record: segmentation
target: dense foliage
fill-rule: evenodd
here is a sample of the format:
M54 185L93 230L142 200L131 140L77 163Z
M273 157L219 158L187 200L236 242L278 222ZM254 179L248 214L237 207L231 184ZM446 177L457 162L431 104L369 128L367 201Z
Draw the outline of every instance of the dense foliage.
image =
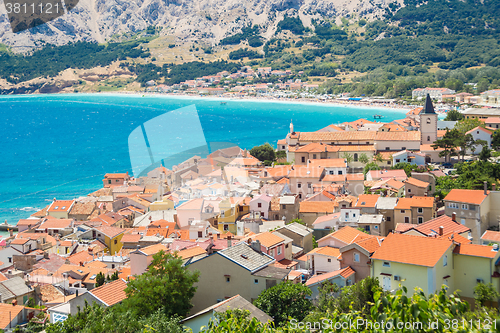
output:
M252 156L258 159L259 161L264 162L265 165L269 165L276 160L276 154L274 149L269 143L265 143L265 144L258 146L253 147L249 152Z

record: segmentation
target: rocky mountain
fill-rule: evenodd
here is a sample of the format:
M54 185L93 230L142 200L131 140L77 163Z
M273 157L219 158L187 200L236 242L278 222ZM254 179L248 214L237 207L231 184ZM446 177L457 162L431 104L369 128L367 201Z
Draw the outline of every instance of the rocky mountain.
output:
M0 5L0 42L10 46L15 50L24 50L48 43L59 45L77 41L91 41L104 42L122 35L144 30L149 26L163 27L161 34L175 36L178 41L187 41L195 39L214 44L224 37L234 34L243 26L256 24L261 27L262 35L268 38L274 34L276 24L286 15L299 15L305 26L310 26L312 18L325 18L340 21L340 17L363 17L369 19L382 16L386 7L397 1L401 6L402 0L391 1L385 0L218 0L80 0L76 7L66 14L49 23L18 33L12 33L5 7Z

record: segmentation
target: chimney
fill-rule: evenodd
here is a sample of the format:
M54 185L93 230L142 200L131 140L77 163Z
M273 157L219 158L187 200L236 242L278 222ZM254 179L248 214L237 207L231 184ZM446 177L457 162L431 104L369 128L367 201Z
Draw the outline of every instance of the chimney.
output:
M12 303L13 306L16 306L17 304L17 300L13 300Z
M311 160L307 159L307 163L306 166L309 167L309 163L310 161Z
M256 241L252 241L251 245L252 249L260 253L261 251L261 244L259 240L254 240Z
M492 185L492 191L496 191L496 185L494 182Z
M229 249L232 245L232 243L231 236L227 236L227 246Z
M451 219L452 217L452 221L456 222L456 212L453 212L452 215Z
M488 187L487 189L488 186L487 181L484 181L484 195L487 195Z
M442 236L443 236L444 232L444 228L445 227L441 226L439 228L439 235Z

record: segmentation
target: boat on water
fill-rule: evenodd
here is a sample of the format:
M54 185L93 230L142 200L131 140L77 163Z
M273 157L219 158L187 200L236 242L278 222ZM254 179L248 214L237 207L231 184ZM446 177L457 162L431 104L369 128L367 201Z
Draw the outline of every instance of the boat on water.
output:
M380 119L384 117L381 115L376 114L374 115L373 116L374 119Z
M220 105L226 105L228 103L226 102L220 102Z

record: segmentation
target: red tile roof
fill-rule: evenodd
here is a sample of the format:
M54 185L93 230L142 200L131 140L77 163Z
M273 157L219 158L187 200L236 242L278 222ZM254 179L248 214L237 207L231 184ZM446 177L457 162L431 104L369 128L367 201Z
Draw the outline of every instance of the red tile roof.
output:
M500 232L496 231L486 230L481 237L482 240L497 242L499 242L500 244Z
M347 278L356 272L349 266L340 270L319 275L315 275L308 279L306 283L306 286L310 286L317 283L334 277L339 275L343 277L343 278Z
M100 232L112 239L125 231L124 229L107 226L103 226L99 227L93 228Z
M120 302L127 298L125 291L127 285L125 281L121 279L116 280L91 290L90 293L106 304L108 306L110 306Z
M335 238L343 242L343 243L350 244L355 240L358 240L375 237L371 235L369 235L357 229L353 228L349 226L346 226L324 237L317 241L323 240L329 238Z
M339 205L338 204L337 202L331 201L318 202L310 201L304 201L300 203L299 213L320 213L331 214L334 212L334 208Z
M424 223L418 225L414 225L415 229L424 234L429 235L434 232L439 233L439 227L443 226L443 234L456 233L462 233L469 232L471 229L459 223L452 220L452 218L446 215L442 215L442 216L435 218Z
M448 240L429 237L416 236L400 234L389 234L382 243L380 248L371 256L372 260L379 260L396 262L430 267L434 267L447 250L454 244Z
M11 323L11 320L13 320L22 312L24 308L23 306L1 303L0 304L0 329L8 329Z
M284 239L270 232L266 232L251 236L252 240L259 240L261 244L262 245L268 249L280 243L284 242Z
M452 189L444 199L446 201L451 201L455 202L468 203L478 205L480 205L488 195L485 195L483 190L478 190L456 189Z
M461 244L456 246L453 252L456 254L488 258L493 258L498 254L498 250L494 250L493 246L480 245L476 244Z
M319 247L312 250L305 255L308 255L319 254L327 256L332 257L338 258L340 255L340 251L338 248L328 247L330 246L326 246L322 247Z
M309 166L312 167L334 168L346 168L347 166L345 159L341 158L335 158L331 159L311 159L309 162Z
M422 181L412 177L410 177L404 182L411 185L422 188L427 188L429 185L429 183Z
M424 208L433 208L434 206L434 202L435 198L433 197L427 197L415 196L411 198L399 198L398 201L397 206L396 204L395 209L410 209L415 207Z
M68 212L73 204L74 202L74 200L55 200L49 207L47 211L50 213L51 212Z
M375 208L377 202L380 197L380 195L368 194L361 194L363 195L359 195L355 207L366 207Z

